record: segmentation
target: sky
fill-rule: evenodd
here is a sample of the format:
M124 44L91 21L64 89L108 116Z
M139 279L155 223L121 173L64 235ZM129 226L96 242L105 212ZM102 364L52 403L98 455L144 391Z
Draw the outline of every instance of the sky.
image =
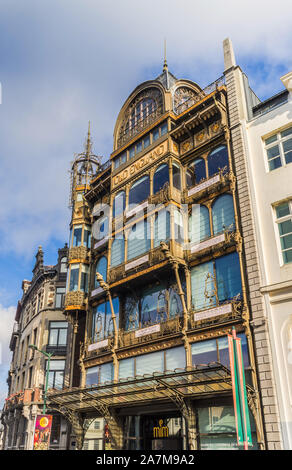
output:
M38 246L42 245L45 255L45 264L55 264L58 250L68 240L69 208L69 168L75 154L83 150L89 119L91 126L94 152L106 161L112 150L112 135L118 113L127 97L139 83L156 77L162 72L164 41L166 37L168 69L178 78L189 78L204 87L222 75L224 68L222 42L228 36L232 40L237 62L248 76L252 87L261 101L284 89L279 77L292 70L292 56L291 51L292 27L291 2L287 0L277 0L277 7L269 0L246 1L216 0L150 0L144 1L122 0L0 0L0 80L2 91L2 102L0 106L0 383L0 407L7 392L6 380L10 359L9 345L17 301L21 298L21 281L30 278Z

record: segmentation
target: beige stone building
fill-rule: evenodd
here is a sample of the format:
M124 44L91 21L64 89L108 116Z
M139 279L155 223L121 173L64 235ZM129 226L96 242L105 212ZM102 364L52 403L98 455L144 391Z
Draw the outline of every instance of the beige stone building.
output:
M20 449L31 450L33 446L33 437L36 414L42 414L44 385L47 361L45 356L29 347L31 343L47 353L52 353L48 386L52 388L62 388L69 385L70 351L67 347L70 343L71 331L63 312L67 267L67 246L58 251L58 262L56 266L44 266L43 261L43 250L39 247L36 257L32 280L24 280L22 284L23 294L21 299L18 303L10 346L12 357L8 379L8 395L0 418L4 426L3 437L3 449ZM54 449L67 448L68 426L64 418L50 410L54 414L50 447Z

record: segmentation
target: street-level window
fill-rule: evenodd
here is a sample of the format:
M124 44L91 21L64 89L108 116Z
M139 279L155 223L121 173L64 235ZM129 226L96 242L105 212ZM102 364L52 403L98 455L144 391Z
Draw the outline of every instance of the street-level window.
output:
M267 157L269 170L270 171L274 170L280 167L292 162L292 127L291 127L275 134L264 140L265 149Z
M49 346L54 346L58 347L63 346L63 347L67 345L67 340L68 322L57 321L55 322L50 322L49 331Z
M284 264L292 262L292 201L288 201L281 204L276 207L276 222L278 226L280 241L281 250L283 262Z
M48 388L62 389L64 385L65 360L51 360L50 363L50 367L48 379ZM46 372L48 365L48 361L46 361Z
M91 367L86 370L86 385L98 385L102 384L106 382L111 382L113 379L113 364L111 361L110 363L106 363L99 366L97 366Z

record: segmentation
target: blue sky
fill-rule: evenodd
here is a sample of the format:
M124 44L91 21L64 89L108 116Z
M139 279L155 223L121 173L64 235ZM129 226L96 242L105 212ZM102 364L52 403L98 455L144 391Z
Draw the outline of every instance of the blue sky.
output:
M46 264L55 264L57 249L68 239L69 166L75 154L82 151L89 119L92 124L92 134L95 152L107 159L112 149L112 135L116 117L123 103L132 90L141 82L155 77L161 72L163 63L163 41L167 37L167 57L170 71L177 76L191 79L204 87L223 74L222 40L227 36L232 39L238 63L250 78L251 85L261 100L283 89L279 77L292 69L291 39L292 33L289 1L278 0L276 9L271 1L243 2L207 0L203 3L192 0L166 0L141 2L124 0L0 0L0 81L2 85L2 102L0 108L0 342L2 349L2 362L0 366L0 402L6 394L6 377L10 357L8 347L16 304L21 295L21 280L30 277L38 244L43 246Z

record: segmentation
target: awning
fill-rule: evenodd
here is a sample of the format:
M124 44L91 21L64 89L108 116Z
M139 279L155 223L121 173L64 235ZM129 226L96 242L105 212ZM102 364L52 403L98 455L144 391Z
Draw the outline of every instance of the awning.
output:
M189 369L181 369L164 373L156 373L139 377L126 379L100 385L87 386L83 388L74 388L67 390L49 392L48 397L49 405L63 407L72 411L83 413L91 412L102 406L109 408L113 408L143 404L161 401L166 401L177 395L182 399L196 397L214 396L214 395L231 392L232 388L231 376L229 369L218 363L211 364Z

